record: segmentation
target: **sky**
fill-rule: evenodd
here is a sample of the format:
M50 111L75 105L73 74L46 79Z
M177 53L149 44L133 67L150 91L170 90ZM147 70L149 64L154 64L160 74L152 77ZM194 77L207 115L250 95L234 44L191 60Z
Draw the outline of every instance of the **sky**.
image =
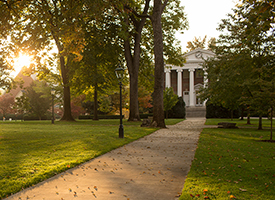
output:
M218 38L220 34L216 29L221 21L221 19L226 19L228 13L233 13L231 8L234 8L236 0L181 0L181 5L185 7L185 12L187 15L187 19L189 23L189 29L184 31L184 34L176 34L176 38L181 41L182 49L185 53L188 40L189 41L193 41L195 37L201 37L202 40L206 34L208 40L212 37Z

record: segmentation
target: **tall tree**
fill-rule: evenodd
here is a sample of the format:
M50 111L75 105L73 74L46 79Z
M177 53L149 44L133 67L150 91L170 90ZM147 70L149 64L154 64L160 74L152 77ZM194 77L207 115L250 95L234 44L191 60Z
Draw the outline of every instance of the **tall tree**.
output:
M10 1L8 2L4 0L1 0L0 3L0 47L1 45L0 52L0 87L3 89L9 89L11 86L13 82L12 78L9 76L12 69L11 63L7 62L7 58L10 53L11 49L5 48L7 47L9 43L7 40L9 34L12 28L13 20L13 16L18 14L17 13L18 7L18 2L14 0L15 1Z
M30 103L29 99L26 95L26 94L25 90L21 96L16 98L14 107L13 107L16 111L17 112L22 115L22 120L24 120L24 114L29 111L30 107Z
M128 10L132 11L130 13L126 15L124 21L127 26L127 31L128 33L124 41L125 57L129 74L130 82L130 108L129 119L127 120L131 121L140 120L138 102L138 78L140 62L141 46L140 48L142 36L142 30L146 21L146 17L142 17L138 18L139 14L130 7L128 6L130 5L125 5L124 8L127 13ZM145 6L144 7L141 15L147 15L149 8L149 6L150 0L146 0L145 2ZM132 22L133 27L134 25L134 30L131 34L129 30L130 26L130 19ZM134 40L133 49L131 47L131 42L133 36Z
M139 75L144 75L145 72L151 72L154 53L153 47L154 47L152 24L145 20L152 17L149 14L153 13L153 8L151 5L151 0L146 0L143 4L139 2L129 1L125 2L121 1L121 9L116 6L117 9L121 15L124 33L122 35L124 42L124 46L125 58L129 74L130 82L130 108L129 121L140 120L138 104L138 84L141 83L148 82L148 78L141 77L142 81L139 80ZM164 46L165 58L168 63L183 63L179 46L175 41L175 31L186 29L187 25L186 18L183 11L183 7L180 6L180 1L177 0L168 2L169 9L164 10L164 16L161 22L164 26L163 30L165 41ZM150 73L150 82L154 82L153 81ZM143 84L144 87L149 84Z
M48 109L50 108L51 104L51 100L49 97L50 89L45 82L33 82L30 86L26 88L26 96L29 100L29 112L34 114L41 120L43 116L45 116ZM43 89L43 91L47 91L48 93L48 94L43 93L41 90L42 87Z
M13 21L20 21L20 23L14 23L13 27L16 31L12 33L11 41L22 49L27 50L29 54L35 55L38 69L36 70L39 72L47 70L47 66L43 65L42 58L45 54L40 52L45 49L49 52L53 44L57 48L58 52L63 87L64 103L64 113L61 120L74 120L71 114L71 106L70 101L71 97L70 90L70 69L73 61L81 56L80 53L82 51L84 44L84 32L81 28L81 21L86 20L85 15L96 15L100 9L102 3L99 1L93 1L94 6L89 6L85 0L79 0L77 1L71 0L53 1L47 0L40 1L32 0L28 0L24 1L17 1L20 9L16 8L19 16ZM8 8L10 6L7 0L4 2Z
M154 48L155 62L155 66L154 77L155 75L154 83L153 104L153 120L152 124L155 126L163 128L167 126L165 126L164 115L163 99L164 83L164 67L163 46L163 42L162 25L161 21L162 17L162 14L169 0L165 0L164 3L160 0L154 0L154 5L153 12L151 17L152 27L153 25L154 41Z
M75 92L88 94L89 93L93 93L94 103L94 120L98 120L98 114L97 116L98 106L98 94L104 94L107 90L112 92L115 84L117 87L117 81L114 75L114 71L116 67L120 64L119 61L123 53L122 50L122 43L120 39L117 35L119 27L116 23L116 18L109 13L108 8L102 13L102 17L99 19L90 18L83 26L86 31L85 36L86 45L82 54L82 58L81 62L76 62L74 68L74 77L72 80L72 84Z
M274 27L275 17L274 18L275 6L274 1L266 0L261 1L253 0L244 1L234 9L234 14L229 14L227 19L222 20L219 29L222 33L217 42L217 46L213 49L218 57L208 67L209 77L214 76L217 78L210 80L208 92L213 95L216 91L209 89L218 81L227 80L228 84L235 85L238 87L231 87L232 91L227 93L226 97L221 97L222 101L229 96L234 96L229 94L234 94L234 90L240 94L239 100L244 104L248 105L255 110L261 115L267 112L268 108L273 108L274 106L275 90L274 92L275 58L274 54L275 46L275 41L274 37L275 31ZM222 71L227 71L230 73L222 73ZM228 69L224 69L226 65ZM231 90L229 86L227 90ZM227 62L222 63L223 60Z

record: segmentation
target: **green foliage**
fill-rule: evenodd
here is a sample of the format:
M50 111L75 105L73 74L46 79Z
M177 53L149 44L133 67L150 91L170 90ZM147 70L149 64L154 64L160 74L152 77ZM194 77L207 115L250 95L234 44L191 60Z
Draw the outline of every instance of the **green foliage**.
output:
M26 94L25 91L24 91L21 96L16 98L15 103L14 109L16 109L18 113L24 115L24 113L28 112L30 108L30 104L29 99Z
M165 62L170 64L174 64L178 66L182 66L184 62L184 60L182 56L181 46L179 41L175 38L176 32L180 32L183 33L183 31L188 29L189 23L188 25L187 17L184 11L184 6L180 5L181 1L177 0L172 0L174 1L168 1L168 2L163 12L162 17L163 42L163 46Z
M13 83L14 83L12 78L9 76L11 71L11 67L8 64L4 59L5 55L3 54L5 54L1 49L0 51L0 88L5 89L10 89ZM0 41L0 47L1 45L1 39Z
M194 50L198 48L205 49L212 49L214 45L215 47L216 39L214 38L210 38L207 43L207 37L205 34L205 37L201 39L200 37L194 37L194 40L192 41L187 42L187 44L186 48L190 51Z
M120 115L100 115L99 114L98 119L120 119ZM95 117L92 115L80 115L78 119L82 119L80 120L85 119L92 119ZM124 118L124 115L122 115L122 118Z
M0 110L3 115L3 117L6 117L6 114L12 113L13 110L12 109L14 105L14 97L10 96L8 95L10 94L6 94L1 96L0 97Z
M209 82L208 87L204 90L203 99L209 99L211 103L222 106L228 109L233 110L242 105L258 112L259 115L266 113L269 108L274 106L275 92L274 87L275 67L274 63L275 58L274 53L274 17L271 13L274 13L274 3L268 0L262 1L250 0L252 1L244 1L237 6L234 10L234 14L229 14L227 19L223 20L218 29L223 32L217 41L217 45L213 49L217 56L213 59L207 61L206 64Z
M40 119L44 116L51 105L51 99L49 94L50 88L48 87L47 86L45 82L35 82L26 88L26 95L29 100L29 112L34 114ZM45 93L46 90L49 93Z
M168 88L166 88L163 95L163 100L164 110L167 114L166 115L168 118L168 111L174 107L178 101L178 97L174 92L172 87Z
M230 118L231 116L231 111L221 106L215 105L208 102L207 101L206 108L206 118ZM233 118L238 118L239 116L239 109L235 110L233 110Z
M261 142L262 139L268 139L268 130L260 131L254 130L250 128L245 129L236 129L232 130L228 129L204 129L200 136L198 147L190 170L186 179L180 200L203 199L249 199L270 200L275 198L274 185L274 173L275 167L269 163L274 162L274 143Z
M139 104L139 110L141 113L145 113L149 111L149 109L153 107L152 104L152 100L151 93L142 86L140 86L138 90L138 94L139 96L138 100Z
M171 118L185 118L186 115L185 102L184 102L182 97L178 97L178 102L171 108L172 109L168 111L168 117Z
M101 96L99 99L99 111L101 111L103 113L109 113L111 110L111 104L110 97L106 95L105 96Z

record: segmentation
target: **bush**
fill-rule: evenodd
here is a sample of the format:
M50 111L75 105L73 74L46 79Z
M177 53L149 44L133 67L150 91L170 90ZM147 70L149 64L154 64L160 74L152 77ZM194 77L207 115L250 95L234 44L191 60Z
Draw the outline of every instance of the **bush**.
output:
M231 114L230 110L227 109L221 106L216 105L209 103L207 103L206 106L206 118L231 118ZM240 117L239 110L234 110L233 112L233 116L234 118L238 118Z
M98 119L120 119L120 115L98 115ZM93 115L80 115L78 119L93 119ZM124 115L122 115L122 118L124 118Z
M178 101L174 107L172 109L168 111L168 118L185 118L186 114L185 107L185 102L184 102L182 97L178 97Z

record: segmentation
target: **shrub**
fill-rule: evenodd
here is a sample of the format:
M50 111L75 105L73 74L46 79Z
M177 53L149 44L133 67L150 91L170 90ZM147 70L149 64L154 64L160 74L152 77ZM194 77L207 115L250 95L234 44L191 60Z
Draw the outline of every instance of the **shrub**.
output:
M185 118L186 114L185 107L185 102L184 102L182 97L178 97L178 101L174 107L170 110L168 112L168 117L171 118Z
M120 119L120 115L100 115L99 114L98 119ZM79 119L93 119L93 115L81 115L80 114ZM122 115L122 118L124 118L124 115Z
M221 106L216 105L209 103L207 103L206 106L206 118L231 118L231 114L230 110L227 109ZM239 115L239 110L234 110L233 113L233 117L235 118L239 118L240 114Z

